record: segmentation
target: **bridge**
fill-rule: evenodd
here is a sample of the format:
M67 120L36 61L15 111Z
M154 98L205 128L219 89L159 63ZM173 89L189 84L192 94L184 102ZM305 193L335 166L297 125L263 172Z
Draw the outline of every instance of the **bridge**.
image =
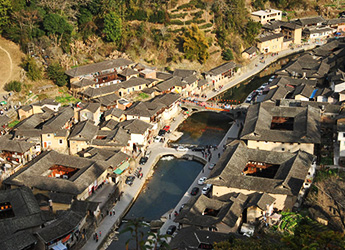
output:
M209 102L193 101L185 100L181 100L180 105L181 109L185 111L186 113L190 114L198 112L210 111L214 112L223 113L227 114L234 118L238 117L242 112L246 112L246 110L248 106L247 104L243 104L233 105L221 103Z

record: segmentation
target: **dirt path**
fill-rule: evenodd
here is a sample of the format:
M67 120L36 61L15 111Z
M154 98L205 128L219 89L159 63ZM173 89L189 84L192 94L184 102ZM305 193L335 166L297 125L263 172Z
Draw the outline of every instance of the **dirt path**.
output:
M11 79L13 68L13 64L11 56L9 52L0 46L0 49L5 52L9 60L9 64L10 62L9 67L10 68L9 71L8 76L5 81L2 82L1 85L2 86L8 82L9 82L10 78Z

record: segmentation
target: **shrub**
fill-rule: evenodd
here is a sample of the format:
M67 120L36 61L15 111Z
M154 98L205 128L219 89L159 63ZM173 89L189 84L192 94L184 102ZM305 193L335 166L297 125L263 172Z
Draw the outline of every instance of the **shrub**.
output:
M33 81L40 80L42 77L42 71L40 67L37 64L34 58L30 57L27 57L25 61L23 62L22 66L27 73L28 78Z
M175 25L185 25L183 24L185 23L180 20L172 20L171 19L170 24Z
M54 64L49 65L47 69L48 76L55 84L59 86L59 87L64 86L67 84L67 77L64 72L63 68L57 63L52 63Z
M211 23L207 23L205 24L204 24L200 26L199 25L199 29L205 29L209 28L213 26Z
M11 91L20 92L22 88L22 83L18 81L12 81L8 83L5 86L5 90L7 91Z
M228 49L222 52L222 56L224 60L229 61L234 59L233 53L232 53L231 49Z

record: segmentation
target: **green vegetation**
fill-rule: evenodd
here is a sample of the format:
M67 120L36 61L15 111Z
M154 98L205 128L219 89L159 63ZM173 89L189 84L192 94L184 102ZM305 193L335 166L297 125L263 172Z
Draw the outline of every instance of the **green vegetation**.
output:
M7 91L11 91L20 92L22 88L22 83L18 81L12 81L8 83L7 83L4 88Z
M64 71L62 67L57 63L52 63L54 64L49 65L47 69L47 73L50 80L51 79L57 86L61 87L66 85L67 83L67 77L64 73Z
M37 64L37 63L34 58L30 57L27 57L24 61L22 65L22 66L25 70L27 72L27 76L30 80L34 81L42 79L42 70Z
M60 96L55 97L55 101L61 103L63 105L67 105L71 103L76 103L82 101L79 99L75 98L69 94L66 93Z
M233 53L232 53L231 49L228 49L222 52L223 61L224 60L229 61L234 59Z
M186 58L192 61L197 60L201 63L205 63L209 55L208 49L209 47L208 43L204 34L202 31L200 31L197 25L193 24L190 28L186 28L184 33L181 37L181 38L183 42L183 49Z
M105 33L107 41L113 42L117 42L120 41L122 34L122 21L120 17L114 12L109 12L111 13L106 14L104 20L104 27L103 32Z
M12 128L17 125L20 121L18 120L16 120L8 124L8 127L11 128Z
M11 7L11 1L9 0L0 0L0 35L2 31L2 28L8 24L10 19L10 13L12 8Z

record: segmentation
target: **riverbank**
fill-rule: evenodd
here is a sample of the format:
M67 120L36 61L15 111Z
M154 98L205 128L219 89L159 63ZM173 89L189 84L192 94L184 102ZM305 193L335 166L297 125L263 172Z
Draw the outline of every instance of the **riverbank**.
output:
M280 59L294 54L298 54L308 50L310 50L321 44L312 43L312 44L301 45L299 48L293 49L287 49L280 52L274 56L269 55L271 54L264 55L264 63L260 62L260 56L256 56L249 64L244 66L240 69L240 73L235 74L232 78L228 79L224 79L218 82L216 88L217 90L217 86L223 85L220 91L209 90L205 93L208 98L203 98L199 97L194 99L201 101L207 101L235 86L245 81L251 77L263 71L266 67Z

